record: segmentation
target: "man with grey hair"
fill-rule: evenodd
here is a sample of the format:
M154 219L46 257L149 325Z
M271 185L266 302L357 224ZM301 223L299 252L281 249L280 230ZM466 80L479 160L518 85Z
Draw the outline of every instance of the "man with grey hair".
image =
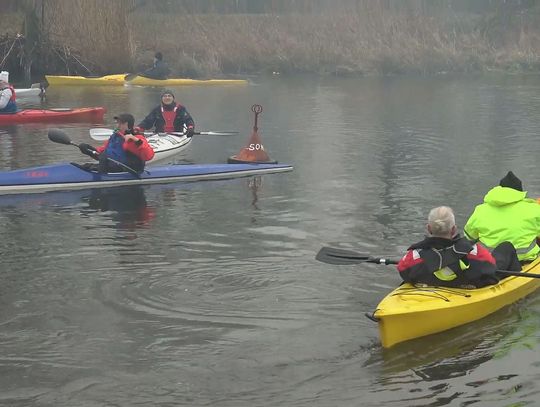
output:
M405 282L416 284L420 283L435 286L443 286L473 288L495 284L499 281L495 274L497 268L495 259L489 251L481 245L470 241L458 234L454 213L450 207L442 206L431 209L429 214L427 226L428 236L423 240L410 246L407 252L397 265L398 271Z
M445 238L450 239L457 233L457 228L455 222L455 217L453 211L450 207L445 206L441 206L432 209L428 216L428 222L427 227L428 233L432 236Z

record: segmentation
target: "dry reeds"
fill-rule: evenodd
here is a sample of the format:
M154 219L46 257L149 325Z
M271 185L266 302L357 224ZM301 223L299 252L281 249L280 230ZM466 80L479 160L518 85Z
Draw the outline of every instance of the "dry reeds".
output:
M306 72L344 74L378 73L383 74L457 72L491 69L539 69L540 42L539 15L521 13L518 20L512 7L500 15L493 12L481 14L448 11L451 0L445 0L439 9L431 2L407 0L341 0L335 3L318 1L319 5L330 4L325 13L310 0L290 2L265 2L265 7L273 13L241 14L193 14L198 10L247 7L248 2L228 2L186 0L181 2L192 14L183 13L179 3L147 2L148 7L134 8L134 0L47 0L43 20L46 32L54 44L62 44L58 55L75 55L99 73L114 73L140 70L149 67L154 51L162 51L175 76L201 77L266 72ZM293 12L295 6L304 13ZM157 4L164 12L156 12Z
M97 61L99 65L105 69L120 72L129 70L132 53L131 36L131 30L128 24L128 15L134 4L133 0L49 0L45 9L43 18L46 31L51 42L63 44L66 54L74 50L84 55L84 60Z
M484 62L488 61L489 47L473 29L456 31L448 28L432 17L379 14L322 15L212 15L180 16L156 15L134 16L134 21L147 21L146 29L132 34L137 51L135 57L138 65L148 59L149 51L157 48L162 51L173 69L180 73L206 76L220 73L265 72L370 73L394 74L405 73L432 73L446 71L465 71L475 69ZM163 35L163 31L176 33L174 35Z

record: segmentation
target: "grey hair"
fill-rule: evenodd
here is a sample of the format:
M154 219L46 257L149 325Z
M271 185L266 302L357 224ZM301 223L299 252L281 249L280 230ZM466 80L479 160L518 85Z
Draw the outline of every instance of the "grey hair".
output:
M452 228L456 225L455 222L455 217L453 211L450 207L445 206L441 206L432 209L428 216L428 225L430 226L431 234L436 237L446 237L451 235Z

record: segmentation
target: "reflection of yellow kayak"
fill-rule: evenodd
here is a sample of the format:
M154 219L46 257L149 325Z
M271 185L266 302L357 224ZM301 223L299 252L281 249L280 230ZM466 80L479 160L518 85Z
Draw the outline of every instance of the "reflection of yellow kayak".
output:
M160 80L152 79L139 76L130 81L125 83L133 85L152 86L175 86L198 85L242 85L247 84L247 81L242 79L217 79L201 80L182 78Z
M243 85L249 83L245 80L241 79L219 79L201 80L182 78L159 80L151 79L139 76L128 82L124 80L125 74L116 74L99 77L93 77L89 78L80 76L56 76L46 75L45 77L49 85L85 85L100 86L107 85L120 86L126 84L145 86L176 86L199 85Z
M378 305L372 317L379 322L380 337L383 347L387 348L401 342L443 331L480 319L528 295L540 287L540 279L536 278L516 277L512 276L503 279L498 284L476 289L468 289L437 287L415 287L410 284L403 284L385 297ZM528 265L524 266L523 273L540 273L540 258Z

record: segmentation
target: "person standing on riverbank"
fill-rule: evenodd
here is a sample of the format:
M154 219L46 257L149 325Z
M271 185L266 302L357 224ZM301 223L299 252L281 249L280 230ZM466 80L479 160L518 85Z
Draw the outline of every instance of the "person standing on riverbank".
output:
M167 79L170 73L170 70L166 62L163 61L163 56L161 52L156 52L154 59L153 67L141 73L140 76L146 77L146 78L162 80Z
M17 112L16 97L14 88L9 84L9 72L3 70L0 74L0 114L11 114Z
M194 122L191 116L185 107L175 101L175 97L172 91L166 89L161 96L161 104L152 110L138 126L141 130L152 129L157 133L168 132L185 132L187 137L192 137L194 133Z

